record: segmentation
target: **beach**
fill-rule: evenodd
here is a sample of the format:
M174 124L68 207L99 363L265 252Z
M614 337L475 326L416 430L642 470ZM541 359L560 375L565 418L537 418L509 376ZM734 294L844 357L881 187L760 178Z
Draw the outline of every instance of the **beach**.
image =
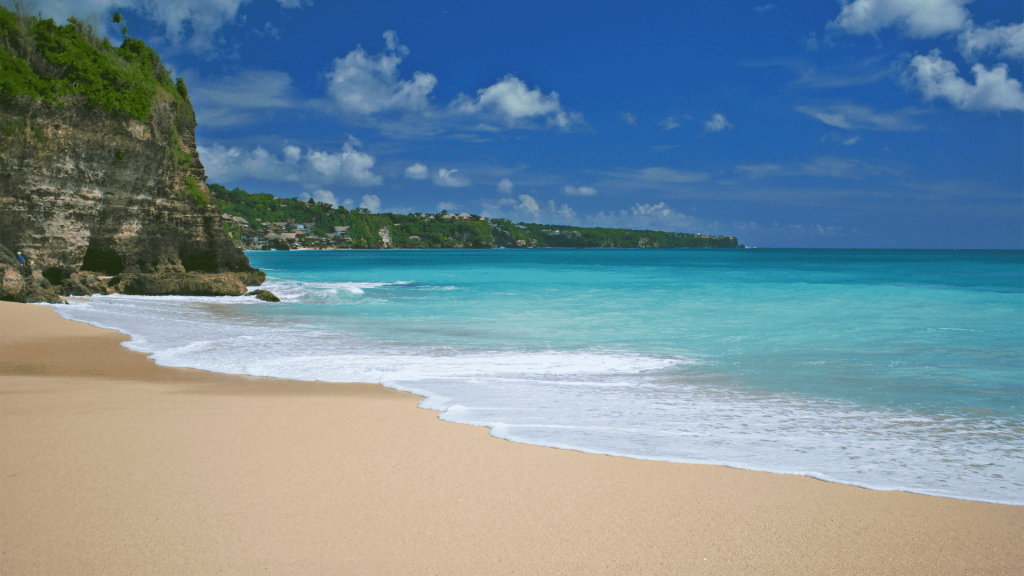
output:
M721 467L638 460L513 443L490 436L487 428L444 422L433 411L417 408L420 397L371 384L310 382L238 376L163 366L120 346L126 336L59 318L49 307L2 302L0 310L0 572L6 574L246 574L255 573L434 574L1017 574L1024 568L1020 544L1024 535L1024 508L827 483L810 478Z

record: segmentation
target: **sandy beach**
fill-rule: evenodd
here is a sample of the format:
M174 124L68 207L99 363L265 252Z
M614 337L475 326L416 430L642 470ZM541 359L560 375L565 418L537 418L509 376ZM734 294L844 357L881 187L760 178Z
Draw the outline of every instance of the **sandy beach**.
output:
M119 346L125 336L61 319L47 307L2 302L0 314L0 573L12 574L526 574L1020 574L1024 568L1024 508L856 488L807 478L706 466L642 461L517 444L490 437L487 429L443 422L433 412L415 407L421 398L372 384L303 382L234 376L158 366L144 356Z

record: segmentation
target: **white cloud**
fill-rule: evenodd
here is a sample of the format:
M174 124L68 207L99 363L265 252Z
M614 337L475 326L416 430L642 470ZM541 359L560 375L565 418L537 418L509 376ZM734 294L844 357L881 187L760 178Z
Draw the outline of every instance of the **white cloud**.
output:
M252 71L243 72L237 75L191 82L190 97L196 109L197 121L203 126L226 126L255 123L269 118L268 111L294 107L296 103L293 96L292 81L288 73L272 71Z
M765 4L767 5L753 7L755 12L762 13L775 9L777 7L773 4Z
M301 158L301 148L292 145L288 145L283 148L283 151L286 161L293 164L297 163Z
M375 161L373 156L356 150L351 143L346 143L339 154L309 149L303 156L296 146L286 146L282 149L283 161L260 146L249 152L237 147L226 147L217 143L211 146L196 146L210 179L228 180L243 178L309 183L322 186L334 182L359 186L370 186L383 184L383 178L371 171Z
M343 59L335 58L333 70L327 73L329 93L344 112L356 115L367 115L389 110L424 110L430 106L429 97L437 83L436 77L430 73L414 72L412 80L403 80L399 78L398 66L409 52L407 47L398 43L397 33L389 29L384 34L386 50L376 55L368 55L362 47L358 46Z
M498 192L505 194L509 194L513 192L514 185L510 179L504 177L498 184L496 188Z
M406 168L405 173L405 178L420 180L427 179L429 175L427 166L420 163L416 163Z
M452 212L456 212L460 206L458 204L451 202L441 202L436 205L435 209L439 212L444 211Z
M841 29L850 34L875 34L885 28L892 26L900 27L908 36L916 38L929 38L960 30L968 24L970 15L964 6L973 0L856 0L852 3L845 0L841 0L843 4L842 13L828 26Z
M563 186L563 192L568 195L573 196L591 196L596 194L596 190L592 187L584 186L577 187L571 186Z
M447 187L462 187L469 186L472 182L468 179L462 176L455 174L459 171L456 169L448 169L440 168L433 179L433 183L438 186Z
M636 116L629 112L624 112L621 116L622 120L628 124L632 125L636 125L637 121Z
M215 145L208 147L201 145L197 145L197 151L205 168L208 177L212 179L230 178L238 161L242 155L242 150L237 147L228 148L216 143Z
M856 144L860 139L862 137L858 135L843 140L843 144L848 146Z
M1021 82L1008 76L1007 65L998 63L990 70L981 64L976 64L971 68L976 80L972 85L959 76L959 71L954 63L942 58L940 50L934 49L927 56L921 55L915 56L911 61L907 81L918 88L929 101L940 98L947 100L959 109L973 111L1024 110L1024 97Z
M974 59L979 55L995 51L999 56L1020 59L1024 58L1024 23L999 27L993 26L982 28L972 27L962 32L958 38L960 51L967 59Z
M536 200L529 195L523 194L518 196L521 203L518 208L531 213L535 216L539 214L540 208Z
M326 203L336 207L339 205L339 202L333 193L327 190L317 190L309 194L305 192L298 196L299 199L304 200L308 200L311 198L318 202Z
M732 128L732 124L728 122L724 116L724 115L717 113L713 114L711 119L705 122L705 131L713 132L717 132L728 128Z
M919 125L909 122L910 110L897 113L878 113L864 106L847 104L823 107L797 106L796 110L813 117L828 125L849 130L854 129L865 129L883 131L906 131L920 129Z
M494 84L486 88L478 89L476 99L460 93L451 103L449 109L458 114L494 116L511 127L531 127L525 120L544 119L548 126L565 130L583 124L582 114L565 110L560 103L558 93L553 91L545 96L539 87L530 90L524 82L510 73Z
M351 143L346 142L343 146L342 152L337 154L307 149L306 159L315 170L327 176L343 175L358 185L382 185L383 179L380 175L374 174L371 170L375 163L375 159L372 155L355 150Z
M548 200L548 211L555 215L555 218L563 222L568 221L570 222L575 221L577 215L575 211L566 204L563 204L558 208L553 200Z
M695 218L676 211L662 201L655 204L642 204L638 203L626 210L613 211L608 213L602 212L585 217L586 226L618 227L643 230L650 229L696 232L709 232L708 228L714 228L715 225L708 225Z
M360 203L359 207L364 208L370 211L375 213L380 211L381 201L379 197L375 195L364 195Z
M578 223L577 213L567 204L558 205L552 199L542 203L529 194L522 194L515 198L502 198L494 202L484 201L481 215L490 218L506 218L517 221L537 222L551 224L574 224Z
M658 125L663 127L663 130L668 131L681 126L678 120L675 116L668 116L665 120L661 121Z

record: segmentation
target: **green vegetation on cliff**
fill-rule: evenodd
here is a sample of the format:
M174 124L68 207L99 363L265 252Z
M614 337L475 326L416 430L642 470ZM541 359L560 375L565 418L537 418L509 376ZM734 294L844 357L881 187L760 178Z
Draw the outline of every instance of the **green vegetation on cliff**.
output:
M268 193L252 194L238 188L230 190L220 184L211 184L209 188L220 211L230 217L239 217L245 221L223 219L225 228L237 245L247 248L331 247L378 248L390 246L404 248L532 248L555 247L588 248L737 248L737 238L683 233L516 223L506 219L487 219L468 214L372 214L364 209L349 210L324 203L276 197Z
M57 25L52 19L42 20L33 16L15 14L0 6L0 99L9 100L20 95L43 100L54 106L63 106L62 96L82 95L107 113L125 113L143 122L149 115L153 101L158 98L172 100L181 106L191 108L184 83L180 78L175 82L155 51L140 40L126 36L122 45L116 48L105 38L101 38L91 26L73 18L65 25Z

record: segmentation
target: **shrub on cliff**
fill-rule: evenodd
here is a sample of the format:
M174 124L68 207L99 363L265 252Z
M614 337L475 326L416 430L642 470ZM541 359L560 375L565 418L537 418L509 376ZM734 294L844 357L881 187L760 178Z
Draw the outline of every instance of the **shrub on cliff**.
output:
M155 51L140 40L126 36L121 46L116 48L105 38L100 38L90 26L72 18L62 27L51 19L43 20L32 16L15 14L0 6L0 98L9 101L19 95L43 100L54 106L62 106L60 96L82 95L107 113L123 112L144 122L149 115L152 104L158 93L174 100L181 106L188 106L187 90L182 79L178 79L177 86Z

